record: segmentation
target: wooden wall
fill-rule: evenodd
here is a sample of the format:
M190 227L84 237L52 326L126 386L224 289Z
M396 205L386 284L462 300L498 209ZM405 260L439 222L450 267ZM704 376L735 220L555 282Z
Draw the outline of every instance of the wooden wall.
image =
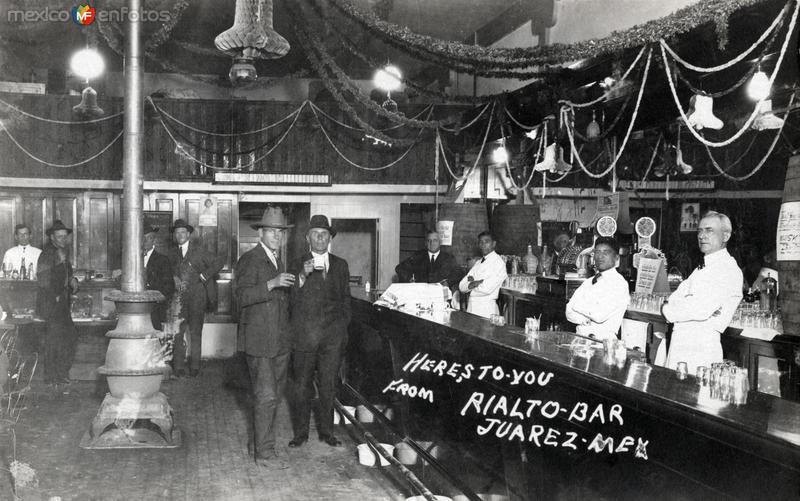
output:
M194 127L223 135L218 136L195 132L164 117L164 121L188 154L205 164L227 168L246 165L261 157L254 167L241 169L246 172L329 174L333 184L433 184L433 137L428 131L406 157L391 168L377 171L362 170L345 162L328 143L310 108L304 109L292 130L270 155L263 157L266 152L278 143L291 121L260 133L233 138L224 135L260 129L279 120L298 108L300 103L272 102L156 99L158 106L171 115ZM22 116L0 104L0 117L18 143L35 156L49 163L71 164L90 157L112 141L122 129L122 117L96 124L72 125L47 123ZM121 178L122 140L118 140L108 151L84 165L66 168L45 165L31 158L13 143L6 134L0 134L0 176L115 180ZM145 104L145 180L208 181L213 180L213 171L179 152L151 105ZM344 155L356 163L374 168L390 163L402 155L405 149L376 146L364 140L363 133L346 129L325 118L321 118L325 128ZM80 101L78 96L52 95L22 95L1 93L0 98L31 114L58 120L76 120L71 109ZM99 97L99 104L109 116L122 110L122 100ZM320 103L321 107L337 121L350 122L334 103ZM423 109L423 105L409 105L400 110L412 117ZM391 133L398 137L417 133L400 128ZM389 126L379 117L373 117L375 127ZM453 109L438 107L440 115L451 114Z

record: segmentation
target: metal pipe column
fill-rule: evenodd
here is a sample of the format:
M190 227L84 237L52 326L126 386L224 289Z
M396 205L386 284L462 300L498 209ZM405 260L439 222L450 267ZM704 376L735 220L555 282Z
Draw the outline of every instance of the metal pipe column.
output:
M141 256L142 235L143 183L143 151L144 137L143 114L143 56L141 46L141 19L137 14L141 12L142 0L128 0L129 15L126 21L126 39L124 61L124 123L123 146L123 180L122 219L122 277L121 288L123 292L141 292L145 290L143 263Z

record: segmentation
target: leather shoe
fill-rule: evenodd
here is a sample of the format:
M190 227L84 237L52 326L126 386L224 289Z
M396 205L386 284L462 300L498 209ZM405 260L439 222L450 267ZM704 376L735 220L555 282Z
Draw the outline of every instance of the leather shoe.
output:
M186 377L186 371L183 369L177 369L174 373L176 378L182 378Z
M188 373L188 376L192 378L194 378L198 376L200 372L199 369L190 369Z
M303 445L308 439L307 435L306 437L295 437L288 443L288 447L293 448L297 448Z
M326 436L321 436L319 437L320 441L324 442L329 445L333 447L337 447L342 445L342 442L334 436L333 435L330 435Z

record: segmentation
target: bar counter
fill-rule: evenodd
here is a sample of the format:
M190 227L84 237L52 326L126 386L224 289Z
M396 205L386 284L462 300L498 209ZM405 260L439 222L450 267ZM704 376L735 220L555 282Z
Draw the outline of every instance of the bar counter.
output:
M462 452L455 471L466 471L464 457L497 458L496 476L503 478L510 499L600 498L621 499L673 499L681 496L691 499L763 499L766 480L773 499L796 499L800 492L800 404L751 390L746 404L738 406L710 398L707 387L700 386L692 375L681 381L674 371L644 363L639 353L630 351L623 365L606 362L602 344L567 332L542 332L530 342L520 327L492 325L488 320L464 312L411 314L371 305L377 296L353 289L353 322L348 352L350 382L375 399L386 399L400 410L397 424L407 435L422 432Z

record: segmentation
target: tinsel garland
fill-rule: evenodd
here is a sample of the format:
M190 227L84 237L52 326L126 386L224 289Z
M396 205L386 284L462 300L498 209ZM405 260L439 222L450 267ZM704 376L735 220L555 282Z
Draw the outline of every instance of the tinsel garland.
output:
M623 31L612 32L608 37L583 41L572 44L556 44L525 48L488 48L447 41L417 34L406 28L380 20L374 14L362 12L348 0L326 0L341 12L380 38L404 50L418 50L459 63L466 64L482 70L490 70L524 68L538 65L557 64L614 53L656 42L662 38L670 38L687 32L706 23L726 20L735 11L762 3L769 0L701 0L694 4L678 10L667 16L638 25Z
M407 146L416 140L409 140L397 139L389 136L378 130L361 118L353 107L347 101L340 91L336 83L332 80L328 74L328 70L308 42L308 38L300 37L300 44L309 62L321 79L325 87L332 95L342 111L344 112L368 134L391 145Z
M364 94L361 90L333 59L327 51L319 38L314 34L299 28L306 42L310 42L311 49L324 67L328 69L334 76L339 84L352 95L361 104L378 115L397 123L401 123L410 127L432 129L439 128L444 121L410 119L399 113L395 113L387 110ZM327 71L323 71L321 75L323 79L327 76ZM304 48L309 47L301 42Z

